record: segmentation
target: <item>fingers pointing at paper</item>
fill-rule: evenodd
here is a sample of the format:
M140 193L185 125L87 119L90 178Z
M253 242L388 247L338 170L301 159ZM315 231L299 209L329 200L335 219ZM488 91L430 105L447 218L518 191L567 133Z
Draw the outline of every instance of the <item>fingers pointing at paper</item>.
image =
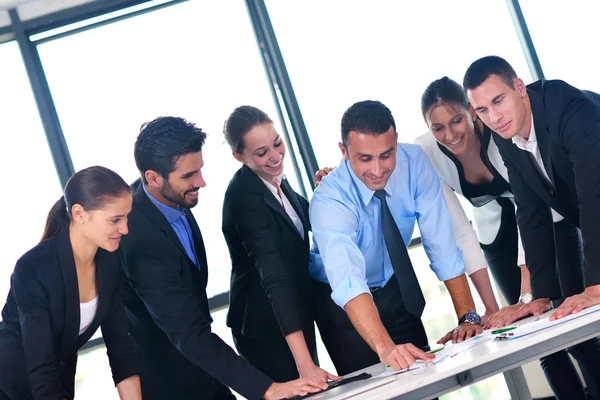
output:
M575 314L587 308L600 304L600 285L595 285L593 286L587 287L583 293L573 296L567 298L559 308L554 312L550 318L550 321L562 318L571 314Z
M401 370L410 367L418 358L426 361L434 359L435 355L426 353L409 343L407 344L395 345L381 352L380 357L381 362L392 367L395 370Z

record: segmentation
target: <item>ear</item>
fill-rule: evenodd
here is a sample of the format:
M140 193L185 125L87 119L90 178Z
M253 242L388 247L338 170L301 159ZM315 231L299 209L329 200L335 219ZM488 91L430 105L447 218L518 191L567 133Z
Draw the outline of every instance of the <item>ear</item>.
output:
M522 98L526 96L527 91L526 86L522 79L519 78L515 78L514 81L514 85L515 89L519 94Z
M76 204L72 206L71 210L71 214L73 221L79 224L79 223L83 223L86 218L86 213L83 207L79 204Z
M477 114L473 106L470 103L469 107L469 111L471 116L471 120L476 121L477 117Z
M153 170L147 170L145 173L145 177L147 181L149 186L160 187L162 187L163 181L164 180L162 176L157 172Z
M235 151L232 151L232 154L235 159L240 162L244 164L245 164L245 161L243 155Z
M338 145L341 151L344 158L344 159L348 160L348 153L346 148L342 142L339 142Z

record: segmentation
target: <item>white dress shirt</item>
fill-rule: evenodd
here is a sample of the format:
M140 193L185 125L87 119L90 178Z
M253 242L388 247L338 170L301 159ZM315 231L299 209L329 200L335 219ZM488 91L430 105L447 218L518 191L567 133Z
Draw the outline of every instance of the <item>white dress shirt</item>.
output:
M528 140L518 135L513 136L512 141L517 147L532 154L534 160L538 170L544 177L551 186L552 183L546 170L543 163L538 145L537 140L533 118L533 114L532 113L531 124L531 128Z
M281 180L285 178L283 175L276 178L275 180L278 186L274 186L274 185L268 182L261 177L260 178L266 186L273 194L277 200L282 206L290 218L300 234L303 239L304 237L304 228L301 220L292 205L283 192L280 188L281 184Z

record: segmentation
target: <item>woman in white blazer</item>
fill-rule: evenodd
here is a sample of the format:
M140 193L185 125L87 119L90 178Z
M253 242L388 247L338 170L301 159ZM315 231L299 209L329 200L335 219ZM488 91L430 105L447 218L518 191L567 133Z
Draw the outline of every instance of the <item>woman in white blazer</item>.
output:
M477 119L460 85L446 76L431 83L422 95L421 106L423 116L429 128L428 132L415 140L427 154L442 180L445 199L453 222L457 243L462 250L467 270L487 308L492 291L485 268L486 260L503 295L511 305L490 318L497 323L531 301L529 277L524 254L516 223L514 197L511 191L506 169L497 147L491 137L491 130ZM581 237L578 229L553 211L557 255L560 275L560 265L567 266L561 275L561 284L564 276L567 284L561 288L564 295L572 295L584 291L579 282L583 282L582 277L573 276L574 269L583 275L583 258L581 248ZM557 398L585 398L582 384L566 352L562 351L541 359L542 367ZM475 232L471 226L458 199L458 193L473 205Z

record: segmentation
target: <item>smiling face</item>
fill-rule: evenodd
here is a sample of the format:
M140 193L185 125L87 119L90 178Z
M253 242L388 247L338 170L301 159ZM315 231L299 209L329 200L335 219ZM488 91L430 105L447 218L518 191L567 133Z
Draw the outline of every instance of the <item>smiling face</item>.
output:
M464 153L472 142L477 139L471 113L461 105L456 103L443 103L431 106L426 113L426 122L431 132L437 141L455 155L460 155Z
M199 189L206 186L201 170L204 164L202 155L202 151L185 154L179 157L174 165L174 170L168 175L168 179L166 179L155 171L151 170L146 171L145 176L148 183L147 189L153 197L160 202L168 206L175 208L181 207L192 208L196 206L198 202L198 193Z
M87 211L82 208L79 204L73 205L73 213L78 215L78 220L83 223L80 226L83 234L90 242L107 251L112 252L117 251L122 236L128 234L127 217L131 210L132 206L132 195L124 192L122 196L111 198L104 202L100 209Z
M531 127L531 111L529 99L524 82L518 78L514 78L514 88L510 86L498 75L492 74L476 88L467 91L467 95L471 104L479 117L488 127L505 139L510 139L516 135L528 138Z
M273 183L275 178L279 176L283 173L284 161L286 150L285 144L275 129L272 123L263 123L255 126L243 136L243 150L241 154L234 151L233 154L236 159L249 167L254 172L266 181Z
M392 125L387 132L380 134L370 134L360 133L356 131L350 131L347 138L347 148L341 142L339 145L345 159L348 160L350 167L356 176L371 190L375 191L385 187L396 165L397 140L397 133Z

